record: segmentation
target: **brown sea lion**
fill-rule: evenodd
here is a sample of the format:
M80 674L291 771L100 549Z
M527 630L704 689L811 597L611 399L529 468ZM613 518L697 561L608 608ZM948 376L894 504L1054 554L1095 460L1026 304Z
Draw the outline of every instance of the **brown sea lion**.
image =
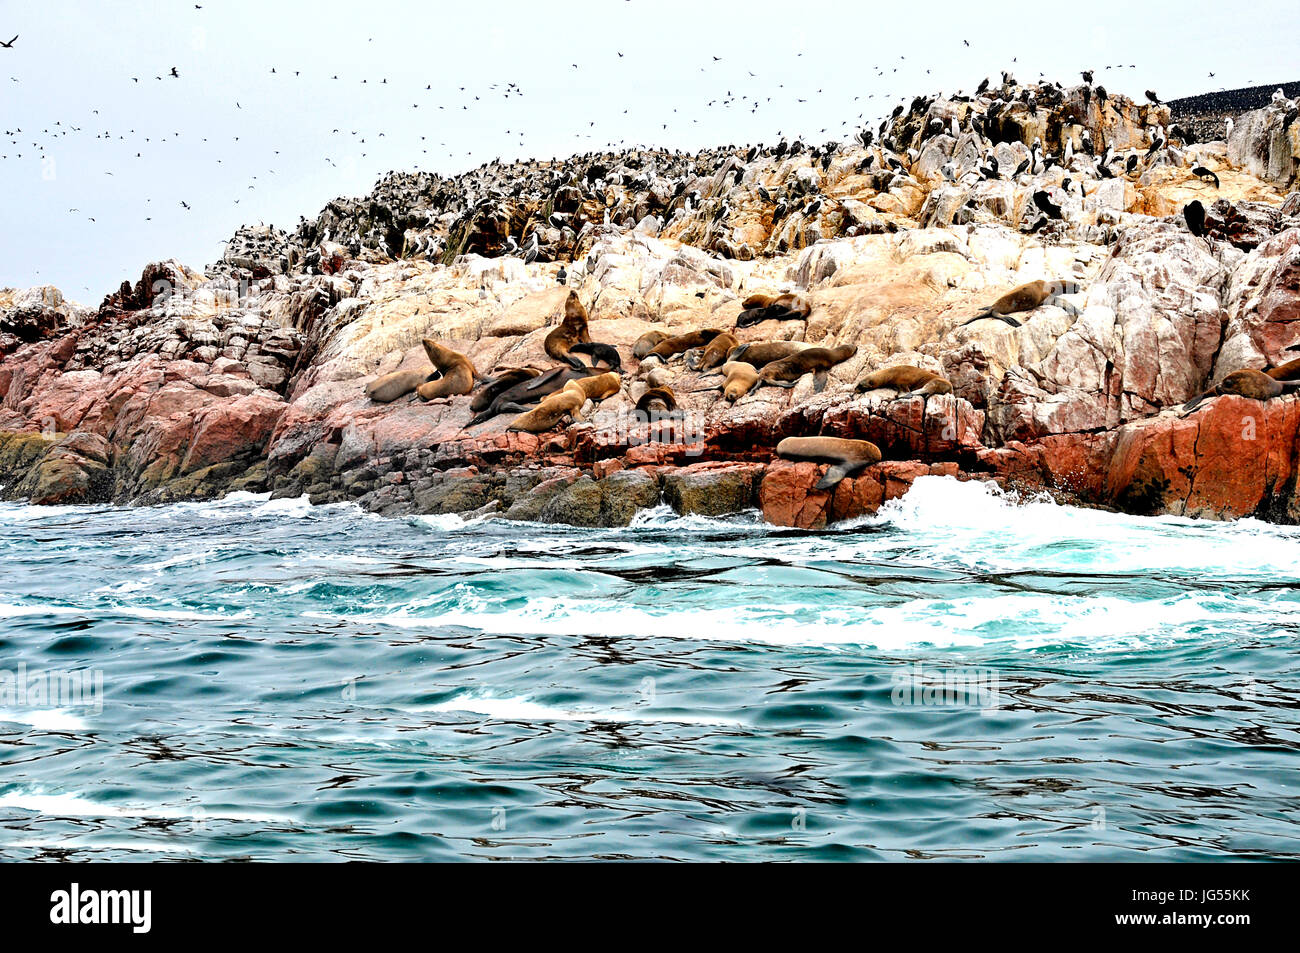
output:
M415 390L436 374L431 368L425 367L417 370L397 371L377 377L366 385L365 393L368 398L379 403L389 403Z
M733 360L723 365L721 369L726 378L723 389L723 395L725 399L732 403L749 392L755 385L758 380L759 374L757 368L746 362Z
M742 311L736 320L736 327L747 327L768 319L781 320L793 320L806 319L811 311L811 304L802 295L787 293L776 297L764 294L752 294L742 302Z
M634 343L632 352L634 357L641 359L647 356L655 346L667 339L669 335L659 330L651 330L641 335Z
M582 360L569 352L574 344L591 342L588 327L588 315L576 292L570 291L565 301L564 318L560 325L548 333L544 341L545 352L554 359L579 367L586 365Z
M726 362L728 353L739 345L738 340L730 332L723 332L715 337L697 354L693 363L689 352L686 361L687 365L690 369L700 371L710 370Z
M442 375L437 379L421 384L418 389L419 396L426 401L438 398L467 394L472 391L477 374L471 362L462 354L449 348L444 347L429 339L423 339L422 343L434 367Z
M1284 381L1293 381L1300 380L1300 359L1297 359L1272 368L1265 372L1267 375L1275 380Z
M533 404L560 390L570 381L596 376L599 372L591 368L575 368L568 365L561 365L540 374L532 379L525 379L500 392L489 405L471 419L466 426L474 426L519 405Z
M540 368L529 366L525 367L503 369L485 383L474 396L471 402L471 410L477 412L484 410L490 406L498 395L519 383L533 379L543 373Z
M854 356L858 347L851 345L843 345L835 348L812 347L766 365L759 374L759 387L763 384L792 388L804 374L813 373L818 375L814 392L820 392L826 384L826 371Z
M636 411L644 413L651 413L666 414L677 410L678 406L674 393L668 388L649 388L639 398L636 405Z
M1226 394L1233 394L1262 401L1280 396L1286 391L1300 388L1300 381L1279 381L1260 371L1251 369L1243 369L1228 374L1215 386L1188 401L1182 408L1183 412L1191 411L1203 401L1214 396Z
M854 475L866 467L882 460L881 452L875 444L862 440L818 436L814 437L788 437L780 441L776 449L777 455L785 459L826 463L832 464L825 474L816 485L815 489L830 489L846 477Z
M663 360L693 348L703 347L710 343L713 339L724 332L719 329L704 329L666 338L649 351L648 356L656 356Z
M732 349L727 356L728 361L742 361L760 369L769 363L786 358L801 351L808 349L812 346L804 342L784 341L771 341L769 342L754 342L740 345Z
M1062 295L1077 293L1081 287L1078 282L1037 280L1019 286L1006 293L982 312L962 323L963 327L981 319L994 318L1003 321L1014 327L1020 327L1022 323L1008 315L1014 313L1031 311L1044 304L1058 305L1077 315L1079 310L1060 299Z
M588 399L576 381L570 381L565 385L564 389L547 397L538 407L515 418L508 427L508 430L541 433L552 429L568 416L579 420L581 409Z
M565 384L565 389L576 388L580 390L587 399L602 400L618 392L621 386L621 378L619 374L613 371L571 381Z
M869 373L856 383L855 390L861 392L882 388L886 388L910 395L952 394L952 384L940 375L913 366L898 365Z

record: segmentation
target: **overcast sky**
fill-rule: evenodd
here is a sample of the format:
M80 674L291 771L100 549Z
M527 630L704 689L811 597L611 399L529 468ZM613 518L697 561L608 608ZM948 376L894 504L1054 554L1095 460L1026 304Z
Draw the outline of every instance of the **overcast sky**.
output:
M93 305L125 278L136 280L146 262L172 256L198 269L212 262L239 223L262 221L288 228L338 195L362 195L388 170L462 171L494 158L563 156L626 141L689 149L729 142L776 141L782 132L819 142L844 138L913 95L973 89L983 77L1010 67L1018 78L1077 82L1079 70L1090 67L1111 91L1137 95L1151 87L1165 97L1298 79L1295 38L1300 35L1300 4L1272 0L1248 5L1190 2L1144 10L1128 2L1044 3L913 3L630 0L445 3L229 0L77 2L0 2L0 42L19 34L13 49L0 49L0 286L58 285L72 299Z

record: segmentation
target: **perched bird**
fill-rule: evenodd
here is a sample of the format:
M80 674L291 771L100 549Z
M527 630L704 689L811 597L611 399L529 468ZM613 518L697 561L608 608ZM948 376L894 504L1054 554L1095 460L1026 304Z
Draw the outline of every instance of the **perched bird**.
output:
M1203 237L1205 233L1205 209L1200 201L1194 200L1183 208L1183 215L1191 233L1197 237Z
M1145 93L1146 97L1153 103L1159 105L1161 101L1156 93L1151 90L1146 90Z
M1214 185L1217 190L1220 186L1220 182L1217 174L1203 166L1197 166L1192 169L1192 174L1203 180L1208 178L1213 180Z
M1040 190L1033 193L1033 198L1034 204L1050 218L1058 220L1062 218L1061 207L1051 202L1049 194L1046 191Z

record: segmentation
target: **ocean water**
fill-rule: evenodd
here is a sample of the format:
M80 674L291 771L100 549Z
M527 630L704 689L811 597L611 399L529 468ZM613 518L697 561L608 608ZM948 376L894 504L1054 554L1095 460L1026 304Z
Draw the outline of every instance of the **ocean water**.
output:
M1246 520L1232 524L1136 518L1008 498L987 485L927 477L877 516L816 534L766 527L753 516L711 521L651 510L626 529L596 530L443 517L380 518L353 508L250 496L156 508L0 506L0 858L11 859L501 860L625 858L679 860L1216 860L1300 857L1300 530Z

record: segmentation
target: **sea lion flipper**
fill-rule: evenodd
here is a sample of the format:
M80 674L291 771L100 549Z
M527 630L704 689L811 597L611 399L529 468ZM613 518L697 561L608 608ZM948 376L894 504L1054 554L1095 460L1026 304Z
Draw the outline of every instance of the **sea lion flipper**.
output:
M840 482L861 467L845 463L830 466L825 474L814 488L818 490L825 490L834 488Z
M963 327L967 326L975 322L986 318L995 317L991 309L985 311L970 318L959 326Z
M562 366L553 369L534 378L525 386L525 390L532 391L552 382L556 376L564 372L566 368Z
M1194 397L1185 403L1181 409L1185 413L1195 409L1201 402L1215 395L1215 390L1209 390Z

